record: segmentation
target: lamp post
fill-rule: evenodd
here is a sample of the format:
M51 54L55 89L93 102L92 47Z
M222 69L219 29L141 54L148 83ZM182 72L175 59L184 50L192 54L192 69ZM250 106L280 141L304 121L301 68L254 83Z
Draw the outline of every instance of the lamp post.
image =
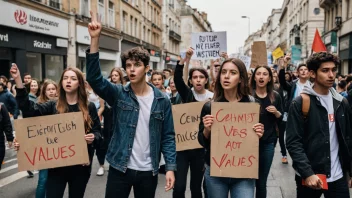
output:
M250 17L246 16L242 16L242 18L247 18L248 20L248 35L250 35Z

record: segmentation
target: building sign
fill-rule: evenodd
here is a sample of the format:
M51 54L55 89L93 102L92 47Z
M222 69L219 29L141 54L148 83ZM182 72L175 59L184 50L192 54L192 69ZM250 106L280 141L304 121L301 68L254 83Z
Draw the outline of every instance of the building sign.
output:
M47 14L40 12L15 4L13 4L3 0L0 0L0 24L7 26L16 28L50 35L64 38L68 38L68 20L60 18Z
M26 48L25 48L27 51L36 52L47 54L67 55L67 48L57 46L57 42L55 37L45 36L34 34L26 34L25 41Z
M340 51L344 50L348 50L350 46L350 36L344 36L346 37L341 37L340 40L340 46L339 44L340 48Z
M109 50L101 49L99 51L99 59L106 60L116 61L120 59L118 52ZM81 57L85 58L86 56L86 51L88 47L89 46L82 45L78 45L78 56Z
M99 41L101 48L117 51L119 51L119 41L118 39L103 35L101 35L99 39ZM76 38L77 43L88 45L90 45L90 36L88 30L89 29L85 26L77 25L76 28Z
M150 56L150 61L153 62L160 62L160 57L152 56Z
M4 26L0 26L0 47L7 47L23 49L25 48L25 35L23 31L22 32L18 30L10 28L8 28Z

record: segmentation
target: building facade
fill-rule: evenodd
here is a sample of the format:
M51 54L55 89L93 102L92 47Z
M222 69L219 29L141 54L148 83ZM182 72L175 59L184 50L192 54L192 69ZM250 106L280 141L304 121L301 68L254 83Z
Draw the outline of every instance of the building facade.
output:
M291 0L288 4L288 19L289 39L290 51L300 51L300 60L296 59L294 60L296 65L301 62L305 62L311 53L312 45L316 29L318 29L321 35L324 27L324 11L319 5L319 0Z
M163 15L162 19L163 25L163 34L162 38L163 54L163 58L162 62L164 67L162 68L174 68L178 59L180 52L180 46L182 38L181 37L181 6L179 0L164 0L163 9Z
M133 47L142 46L149 51L150 55L150 65L151 69L157 69L161 67L162 43L162 8L163 4L162 0L121 0L120 15L122 40L121 45L121 51L123 52Z
M334 53L338 53L341 60L341 64L338 69L338 72L342 74L348 74L352 73L352 37L352 2L349 0L336 1L332 1L322 0L319 5L324 9L325 13L324 28L323 40L326 46L328 51Z
M288 6L289 0L284 0L281 10L281 15L279 19L279 27L280 31L278 36L280 41L280 44L277 46L280 47L283 51L287 51L289 47L288 38L289 34L288 23Z

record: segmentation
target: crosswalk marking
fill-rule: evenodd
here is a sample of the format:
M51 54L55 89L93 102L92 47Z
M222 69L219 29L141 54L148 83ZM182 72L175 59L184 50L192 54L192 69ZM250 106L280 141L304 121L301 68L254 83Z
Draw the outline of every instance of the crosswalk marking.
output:
M18 168L18 164L16 164L11 166L10 166L3 169L1 169L0 174L8 171L13 169Z
M9 163L13 161L16 161L18 159L16 158L12 159L2 162L4 163L2 164L6 164Z
M27 176L29 174L25 171L23 172L19 172L10 176L7 177L0 180L0 188L11 183L20 179ZM35 172L34 174L36 174Z

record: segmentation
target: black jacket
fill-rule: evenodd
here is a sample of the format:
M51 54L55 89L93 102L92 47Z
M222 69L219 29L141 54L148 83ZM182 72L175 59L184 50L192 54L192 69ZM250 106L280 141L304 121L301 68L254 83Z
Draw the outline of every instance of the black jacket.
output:
M279 77L280 88L281 86L287 93L286 98L287 96L287 98L284 105L284 112L288 112L290 106L292 102L296 90L296 86L299 79L294 80L291 82L287 82L285 79L285 69L280 69L278 77Z
M310 88L305 87L303 92L309 94L310 98L310 106L308 115L306 119L303 118L302 109L302 97L300 96L293 100L289 110L286 128L286 147L293 161L293 167L298 173L304 179L314 174L325 174L329 178L331 177L330 144L329 126L328 113L326 109L315 95L309 92ZM341 96L332 88L330 91L333 97L333 105L335 113L335 119L336 129L339 145L339 157L342 169L345 173L347 170L351 176L351 172L352 126L352 116L350 107L346 99Z
M17 93L16 98L18 104L23 113L24 116L28 117L32 117L50 115L56 114L58 113L56 107L57 101L49 101L45 103L40 104L34 103L35 102L29 100L29 97L27 92L26 89L18 89L16 88ZM90 131L88 131L88 133L92 133L96 136L94 141L99 141L101 138L101 127L100 122L95 105L93 105L95 104L90 102L88 106L89 112L89 114L92 120L92 127ZM94 154L94 150L93 143L91 144L87 144L89 156L91 162ZM78 106L76 105L70 105L69 112L79 112Z
M0 145L4 145L4 132L6 136L6 140L12 142L14 138L13 133L13 131L10 118L7 110L6 106L2 104L0 104Z

